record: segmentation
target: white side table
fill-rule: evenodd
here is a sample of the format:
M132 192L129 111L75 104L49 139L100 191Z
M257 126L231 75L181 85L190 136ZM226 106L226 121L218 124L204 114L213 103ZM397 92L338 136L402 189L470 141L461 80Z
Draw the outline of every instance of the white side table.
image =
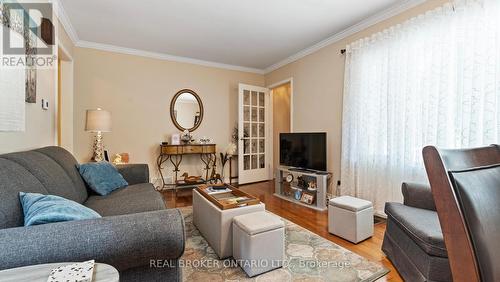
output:
M60 263L44 264L28 266L4 270L0 272L0 281L5 282L21 282L25 281L36 282L46 282L50 274L51 270L64 265L72 264L74 262L66 262L64 263ZM99 263L95 263L94 269L93 282L119 282L119 274L117 270L112 266L105 264Z

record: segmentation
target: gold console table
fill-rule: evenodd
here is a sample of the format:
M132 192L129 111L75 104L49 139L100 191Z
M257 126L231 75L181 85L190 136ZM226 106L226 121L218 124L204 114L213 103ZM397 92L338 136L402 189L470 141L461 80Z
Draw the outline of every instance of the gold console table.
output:
M170 159L170 161L174 167L175 179L175 184L177 184L178 178L179 167L182 161L183 155L199 155L201 160L205 166L206 174L205 180L208 180L209 174L209 170L212 168L213 171L215 171L216 163L216 144L190 144L178 145L160 144L160 153L157 159L157 164L160 175L162 180L163 188L168 186L165 182L162 171L163 165L166 161Z

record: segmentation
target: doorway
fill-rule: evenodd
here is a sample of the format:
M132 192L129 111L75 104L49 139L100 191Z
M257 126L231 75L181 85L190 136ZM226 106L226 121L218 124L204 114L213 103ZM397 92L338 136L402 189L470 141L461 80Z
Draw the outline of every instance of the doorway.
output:
M57 145L64 148L70 152L73 152L73 76L73 60L71 56L61 44L59 44L58 53L57 85L57 97L56 101L57 105L56 116L57 130L56 132L57 136L56 141Z
M280 163L279 147L280 133L289 133L293 131L293 111L292 105L293 101L292 90L292 79L283 81L270 87L270 96L272 107L272 143L273 151L272 174L274 177L276 170Z

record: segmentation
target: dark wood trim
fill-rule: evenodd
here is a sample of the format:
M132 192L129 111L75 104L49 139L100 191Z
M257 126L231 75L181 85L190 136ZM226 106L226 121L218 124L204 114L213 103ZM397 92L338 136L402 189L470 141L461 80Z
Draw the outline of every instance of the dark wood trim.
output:
M449 175L450 171L467 169L470 168L490 165L500 163L500 151L497 145L472 149L456 150L439 150L431 145L423 149L423 158L437 210L445 242L451 269L454 281L474 282L481 281L479 266L476 257L471 238L451 181Z
M191 132L192 132L198 128L201 124L203 120L204 113L204 109L203 104L201 99L197 93L190 89L182 89L175 94L171 101L170 106L170 113L171 119L174 124L179 130L183 131L187 129ZM174 113L175 103L178 97L184 93L189 93L193 95L196 99L198 103L200 109L200 113L198 122L191 128L185 128L180 125L177 121Z

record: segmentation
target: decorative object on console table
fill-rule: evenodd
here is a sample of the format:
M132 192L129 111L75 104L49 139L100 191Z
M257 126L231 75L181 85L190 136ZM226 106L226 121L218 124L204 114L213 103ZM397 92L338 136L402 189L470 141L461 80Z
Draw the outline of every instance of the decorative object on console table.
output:
M102 139L102 132L111 132L111 116L110 112L98 108L94 110L87 110L86 117L86 123L85 130L87 131L96 133L95 141L93 147L93 151L94 149L92 160L98 162L104 160L104 151Z
M171 144L174 145L180 145L180 134L176 133L174 134L172 134L171 139ZM162 144L163 146L163 143Z
M183 178L185 183L189 184L198 183L199 183L202 178L201 176L188 176L190 175L186 172L181 175Z
M193 141L191 133L186 128L186 131L185 129L181 135L181 140L183 143L184 144L188 144L192 142Z
M211 143L211 139L205 136L203 136L203 137L199 139L199 143L202 144L209 144Z

